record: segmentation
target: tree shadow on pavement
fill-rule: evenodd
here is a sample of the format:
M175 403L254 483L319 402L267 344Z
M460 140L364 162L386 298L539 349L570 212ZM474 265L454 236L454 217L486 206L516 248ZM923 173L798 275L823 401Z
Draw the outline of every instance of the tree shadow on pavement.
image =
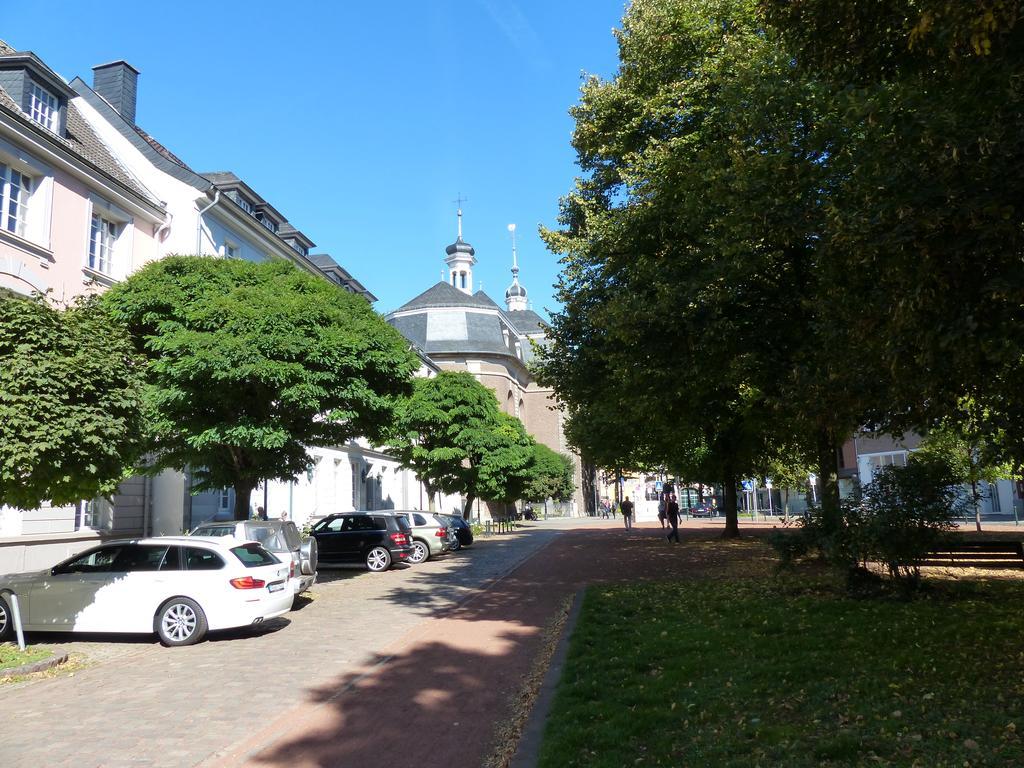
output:
M250 766L341 766L357 768L364 766L480 766L485 764L498 726L515 713L523 685L544 642L545 631L569 598L586 585L632 580L705 578L723 570L755 576L770 571L771 557L763 543L750 539L736 543L713 540L714 534L691 534L684 544L676 545L661 540L659 530L636 528L631 532L613 529L572 531L559 536L534 556L489 586L440 611L366 666L309 690L306 704L288 716L288 726L274 735L265 734L258 743L273 745L252 754ZM419 574L416 582L397 585L383 599L409 604L428 603L427 595L450 582L454 568ZM297 731L296 718L303 724Z

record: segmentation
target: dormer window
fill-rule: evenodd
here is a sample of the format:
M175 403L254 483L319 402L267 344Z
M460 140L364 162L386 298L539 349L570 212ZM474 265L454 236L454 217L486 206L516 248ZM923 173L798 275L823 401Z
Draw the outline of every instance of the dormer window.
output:
M57 97L33 81L30 87L30 95L29 112L31 119L52 132L57 132L59 117L59 103Z
M288 241L289 245L298 253L303 256L307 256L307 249L302 246L298 241L293 239Z
M240 208L251 216L254 213L252 205L245 198L240 195L236 195L235 199Z
M278 225L264 213L257 214L257 220L270 231L276 233L278 230Z

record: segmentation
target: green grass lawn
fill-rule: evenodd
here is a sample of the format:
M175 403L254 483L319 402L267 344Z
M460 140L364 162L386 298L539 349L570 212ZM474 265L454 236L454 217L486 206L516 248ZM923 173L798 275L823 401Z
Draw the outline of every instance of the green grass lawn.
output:
M686 582L591 588L586 596L544 739L541 768L652 766L922 766L1024 766L1024 749L1019 732L1024 730L1024 584L1017 582L942 583L915 601L849 599L822 579L776 578L758 582Z
M0 643L0 675L6 670L18 667L22 665L46 659L53 654L49 648L27 647L23 653L14 643Z

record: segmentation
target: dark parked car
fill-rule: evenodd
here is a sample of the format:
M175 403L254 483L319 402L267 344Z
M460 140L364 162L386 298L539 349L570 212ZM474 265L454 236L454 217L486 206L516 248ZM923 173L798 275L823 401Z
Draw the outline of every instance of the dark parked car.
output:
M716 506L710 503L706 502L688 510L692 517L706 517L710 518L718 516L718 510Z
M393 513L385 512L350 512L330 515L317 522L310 533L318 543L319 562L320 566L362 564L372 571L384 571L396 563L408 561L412 550L412 532L407 522Z
M458 515L436 514L438 518L445 522L448 527L449 533L454 532L454 536L449 538L453 544L457 542L458 546L452 546L453 550L466 546L470 546L473 543L474 539L471 527L467 521L462 517Z

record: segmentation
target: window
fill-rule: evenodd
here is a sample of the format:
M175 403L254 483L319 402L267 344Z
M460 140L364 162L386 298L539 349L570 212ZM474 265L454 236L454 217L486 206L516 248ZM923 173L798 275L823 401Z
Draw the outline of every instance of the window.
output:
M216 552L209 550L198 548L190 547L185 549L185 559L187 570L216 570L224 567L224 562ZM250 545L252 546L259 547L259 545Z
M230 507L230 489L221 489L219 496L219 510L222 512L226 512Z
M291 247L294 250L298 253L303 256L307 256L307 250L300 244L295 240L289 240L288 243Z
M30 92L30 118L52 132L57 132L59 113L59 103L56 97L32 81Z
M873 474L883 467L888 466L895 466L904 467L907 463L907 451L889 453L872 455L868 456L868 462Z
M109 572L115 560L125 545L109 545L88 551L76 557L55 566L53 570L54 574Z
M167 546L137 545L124 545L109 568L112 572L159 571L167 550Z
M20 172L10 167L0 163L0 227L19 236L25 236L26 215L28 199L32 189L32 179Z
M230 242L225 242L223 250L224 257L234 259L240 258L240 247Z
M91 228L89 247L88 268L104 274L110 274L114 247L117 240L119 225L97 214L93 214Z
M460 272L461 280L461 288L466 290L467 284L467 272Z
M247 213L251 215L254 213L252 205L245 198L239 195L235 199L236 203Z
M251 543L230 549L231 551L242 563L247 568L278 564L280 561L260 545L255 543Z

